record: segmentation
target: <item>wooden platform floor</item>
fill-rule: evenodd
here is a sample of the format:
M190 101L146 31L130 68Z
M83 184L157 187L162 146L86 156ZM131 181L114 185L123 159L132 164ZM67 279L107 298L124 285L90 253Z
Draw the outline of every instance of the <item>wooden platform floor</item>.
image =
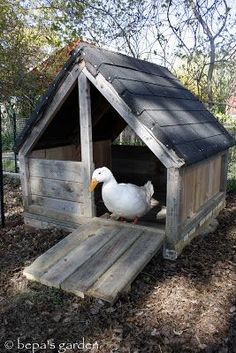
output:
M28 279L37 281L48 286L60 288L64 290L82 297L86 295L96 297L112 303L116 300L119 294L127 289L136 277L155 254L162 245L164 237L164 229L154 229L137 225L129 224L116 221L95 218L90 222L80 226L74 231L39 257L28 267L24 269L24 274Z

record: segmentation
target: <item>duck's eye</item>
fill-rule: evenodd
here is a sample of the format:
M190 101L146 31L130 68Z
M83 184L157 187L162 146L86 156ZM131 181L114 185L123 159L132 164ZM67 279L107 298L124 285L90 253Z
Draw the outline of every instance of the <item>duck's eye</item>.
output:
M100 175L101 173L102 172L97 173Z

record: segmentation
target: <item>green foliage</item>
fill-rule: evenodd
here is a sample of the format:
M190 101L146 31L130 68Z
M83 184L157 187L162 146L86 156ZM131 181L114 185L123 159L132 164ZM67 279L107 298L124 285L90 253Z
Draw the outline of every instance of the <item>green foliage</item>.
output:
M53 27L57 25L58 17L58 11L53 11L52 6L46 6L45 1L36 1L26 2L18 0L0 0L1 11L0 14L0 28L1 32L0 51L0 90L1 92L0 103L7 104L11 104L14 96L14 104L20 116L29 116L35 106L37 100L55 75L55 64L54 69L46 65L42 65L47 57L63 43L59 34ZM65 58L60 64L61 67Z
M13 137L13 133L8 131L6 131L2 133L2 147L3 151L11 151L13 147L13 143L14 139Z
M228 168L227 186L227 189L231 191L236 192L236 146L235 146L231 148L229 161Z
M229 115L219 112L218 111L215 115L218 120L219 121L224 125L230 127L232 129L236 129L236 119Z
M3 158L2 164L3 162L3 168L4 172L15 172L15 161L12 159L7 159Z
M191 57L191 61L189 58L182 59L175 71L177 76L187 88L188 88L201 100L209 107L209 99L207 89L207 56L201 54L196 54ZM212 81L213 102L210 108L213 114L218 115L221 121L221 117L223 123L225 119L229 121L230 118L225 116L227 105L227 100L232 93L234 83L236 76L236 68L233 64L233 60L230 60L226 63L216 63Z

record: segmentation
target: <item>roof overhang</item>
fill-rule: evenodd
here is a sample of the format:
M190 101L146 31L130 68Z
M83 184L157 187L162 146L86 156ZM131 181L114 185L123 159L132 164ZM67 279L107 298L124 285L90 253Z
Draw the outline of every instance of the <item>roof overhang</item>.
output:
M138 120L131 110L118 94L112 85L99 73L94 75L94 71L92 74L85 66L80 74L85 74L88 79L98 90L107 100L120 115L149 148L156 156L162 163L167 169L172 167L179 168L185 164L185 161L179 157L177 155L174 150L166 148L164 144L155 137L151 130L147 128L144 124Z

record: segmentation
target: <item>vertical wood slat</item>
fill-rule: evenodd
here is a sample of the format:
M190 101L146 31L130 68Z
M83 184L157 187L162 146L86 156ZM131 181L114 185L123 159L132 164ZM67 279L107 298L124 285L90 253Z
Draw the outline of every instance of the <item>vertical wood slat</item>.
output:
M182 200L181 221L185 221L187 218L191 218L205 203L220 191L224 191L221 186L223 176L226 172L222 170L222 157L221 155L205 161L194 166L183 167L182 171L183 176L182 183L183 181Z
M221 161L221 168L220 185L220 191L226 192L227 186L227 179L228 165L229 151L228 151L222 156Z
M166 231L167 243L171 245L177 243L179 235L181 204L181 199L182 191L181 193L182 186L182 182L180 170L177 168L168 168L167 171L167 206L166 227Z
M202 168L201 183L200 190L199 190L201 194L201 205L203 205L209 196L207 195L209 187L209 165L205 164L203 164Z
M20 153L19 152L18 160L19 159L20 170L21 188L22 186L23 203L25 208L27 208L31 202L31 196L29 180L30 180L29 167L29 159Z
M95 213L93 198L93 194L88 191L88 184L91 178L93 170L94 170L93 155L92 131L91 110L90 87L89 81L85 75L81 72L78 78L79 105L80 121L80 135L81 145L81 158L84 168L83 184L84 190L85 209L84 211L86 216L93 217Z
M218 175L217 182L215 186L215 192L216 192L220 191L221 187L221 169L222 161L222 157L218 159L217 158L216 167L217 172L218 170Z
M194 210L198 210L200 206L200 194L199 190L201 189L201 169L197 168L195 172L195 178L194 193L194 201L195 199L194 206Z

